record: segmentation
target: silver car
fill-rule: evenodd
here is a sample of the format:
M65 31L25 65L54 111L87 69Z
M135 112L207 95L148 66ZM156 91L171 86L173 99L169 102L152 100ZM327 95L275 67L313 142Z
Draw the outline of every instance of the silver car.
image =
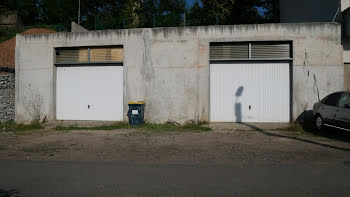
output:
M324 98L320 101L314 104L313 109L313 116L314 114L316 128L319 130L323 129L326 126L344 130L350 131L350 92L337 92L329 95Z

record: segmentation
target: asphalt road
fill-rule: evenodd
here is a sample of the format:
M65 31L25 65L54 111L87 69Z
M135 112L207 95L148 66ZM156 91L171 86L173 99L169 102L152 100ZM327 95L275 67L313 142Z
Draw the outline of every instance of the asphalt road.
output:
M265 164L236 164L229 166L199 166L177 165L131 165L112 163L64 162L28 161L12 161L0 160L0 197L11 196L46 196L75 196L164 196L168 197L175 196L244 196L252 197L279 196L287 197L292 196L325 196L329 197L338 196L350 196L350 164L293 164L280 166Z

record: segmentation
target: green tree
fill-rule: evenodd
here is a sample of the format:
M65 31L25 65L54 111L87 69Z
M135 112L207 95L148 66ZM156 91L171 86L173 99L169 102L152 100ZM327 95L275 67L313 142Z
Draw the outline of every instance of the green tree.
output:
M158 24L153 24L156 22L157 16L158 18L160 14L159 5L160 2L157 0L144 0L142 4L141 3L140 18L140 27L152 27Z
M203 8L201 7L199 2L197 1L191 6L187 12L186 19L186 25L191 26L195 26L204 25L207 23L206 18L206 13L205 13Z
M280 13L279 4L279 0L264 0L264 1L262 5L263 8L266 9L265 16L265 22L272 22L276 23L280 22Z
M218 20L222 22L220 23L225 23L227 19L233 11L235 3L236 0L201 0L203 4L203 8L205 12L206 14L207 12L207 21L212 24L215 24L217 19Z
M24 24L22 25L33 25L40 22L40 16L41 16L37 5L40 4L40 0L16 0L11 2L13 3L9 5L14 7L13 8L13 9L18 11L17 12L21 22Z

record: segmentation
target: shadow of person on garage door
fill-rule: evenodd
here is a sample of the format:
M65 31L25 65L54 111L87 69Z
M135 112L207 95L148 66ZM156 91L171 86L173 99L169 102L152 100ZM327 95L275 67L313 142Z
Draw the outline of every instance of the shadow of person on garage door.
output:
M257 127L249 124L247 123L239 123L246 126L247 126L256 131L265 135L273 137L285 138L295 140L304 142L321 146L334 149L346 151L350 151L350 149L348 148L344 148L331 145L318 142L306 139L304 139L296 137L287 136L279 134L271 133L267 131L264 131L264 130Z
M243 86L240 86L237 90L235 94L235 112L236 122L240 123L241 121L242 123L242 104L240 102L240 97L242 96L244 88Z

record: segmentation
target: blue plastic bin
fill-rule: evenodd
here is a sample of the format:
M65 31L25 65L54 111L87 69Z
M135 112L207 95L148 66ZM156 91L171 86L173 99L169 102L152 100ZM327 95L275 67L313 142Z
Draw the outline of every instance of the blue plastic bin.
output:
M142 124L144 121L144 115L145 103L140 101L136 102L135 102L132 101L128 103L129 107L128 114L127 114L129 118L129 124L133 126L136 126Z

